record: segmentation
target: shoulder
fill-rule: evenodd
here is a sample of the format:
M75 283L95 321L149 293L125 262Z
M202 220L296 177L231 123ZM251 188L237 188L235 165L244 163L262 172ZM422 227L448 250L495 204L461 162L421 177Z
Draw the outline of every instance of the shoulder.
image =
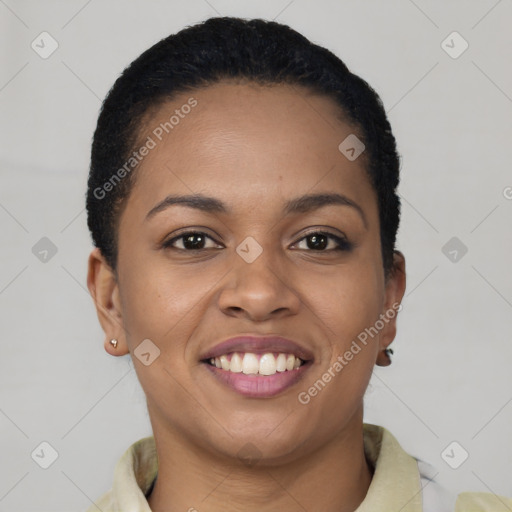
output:
M155 442L153 435L134 442L124 453L116 464L112 486L110 490L102 495L86 512L110 512L123 511L151 512L146 497L146 493L156 477L158 465Z
M512 499L488 493L478 492L464 492L457 495L451 492L435 481L435 477L438 473L434 467L422 460L416 458L420 477L422 492L423 512L510 512L512 509Z
M376 470L370 490L379 492L379 504L381 504L384 488L389 487L395 489L389 499L394 499L401 487L405 497L409 496L409 500L406 504L410 510L426 512L512 512L512 499L488 493L464 492L457 495L446 488L435 480L439 472L436 468L424 461L404 451L394 436L383 427L369 424L364 424L365 451L368 459L372 462ZM410 504L412 494L419 499L415 505ZM370 508L361 508L361 510L375 510L377 505L372 502ZM374 493L370 492L367 497L371 499ZM403 484L407 479L407 485Z
M512 499L488 493L478 492L464 492L459 494L455 506L455 512L509 512L512 508Z

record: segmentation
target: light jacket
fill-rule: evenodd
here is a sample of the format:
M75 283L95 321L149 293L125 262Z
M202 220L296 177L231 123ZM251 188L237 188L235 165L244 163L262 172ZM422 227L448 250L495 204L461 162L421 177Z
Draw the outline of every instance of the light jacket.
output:
M364 447L366 456L375 468L373 477L366 496L355 512L452 512L452 508L447 508L447 501L441 498L442 490L438 485L430 481L420 468L428 467L404 451L391 433L383 427L364 423L363 428ZM156 477L158 469L157 456L154 437L150 436L135 442L122 456L116 465L112 488L101 497L87 512L133 512L151 512L146 497ZM512 508L512 499L485 493L460 493L456 500L454 512L510 512Z

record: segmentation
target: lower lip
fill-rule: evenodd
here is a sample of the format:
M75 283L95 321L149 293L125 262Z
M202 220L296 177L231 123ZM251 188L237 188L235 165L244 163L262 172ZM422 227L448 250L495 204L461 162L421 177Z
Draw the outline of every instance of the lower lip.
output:
M247 397L262 398L266 398L274 396L284 391L292 386L301 379L310 366L309 361L298 368L289 371L281 372L268 376L254 375L246 375L242 373L236 373L221 369L204 362L204 364L211 373L221 382L229 387L236 392Z

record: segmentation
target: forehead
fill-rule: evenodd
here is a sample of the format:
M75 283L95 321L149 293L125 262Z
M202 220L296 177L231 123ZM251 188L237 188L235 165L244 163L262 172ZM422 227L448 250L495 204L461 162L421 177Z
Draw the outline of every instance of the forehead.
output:
M136 181L132 195L147 206L177 189L182 193L207 192L235 199L264 199L268 202L279 197L294 196L305 191L332 191L332 189L351 194L354 200L362 200L361 195L372 193L365 168L366 162L364 153L355 161L348 160L339 150L339 144L349 136L360 133L358 128L342 120L340 109L331 98L312 93L303 87L284 85L263 86L252 83L239 84L225 81L214 85L184 93L148 112L145 117L138 144L152 147L138 164Z

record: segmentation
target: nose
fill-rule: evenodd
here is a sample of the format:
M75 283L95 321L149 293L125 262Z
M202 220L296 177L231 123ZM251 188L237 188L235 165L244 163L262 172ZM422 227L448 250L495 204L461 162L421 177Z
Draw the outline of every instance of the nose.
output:
M229 282L222 290L218 298L218 306L225 315L248 319L255 322L260 322L285 316L298 314L300 306L300 299L295 291L289 275L283 265L276 265L276 255L265 249L258 258L250 264L245 261L236 254L233 269L229 274L230 278Z

